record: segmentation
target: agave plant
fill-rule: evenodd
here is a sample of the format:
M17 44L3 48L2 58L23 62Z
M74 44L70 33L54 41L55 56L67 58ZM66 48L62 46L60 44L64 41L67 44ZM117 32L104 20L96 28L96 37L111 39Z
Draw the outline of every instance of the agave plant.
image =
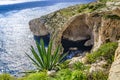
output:
M40 43L36 42L37 52L33 46L31 46L30 50L31 50L33 57L32 57L26 53L26 54L37 68L39 70L50 70L54 69L57 65L58 64L59 64L62 59L63 59L65 55L60 55L60 48L62 47L58 46L52 54L52 42L53 44L52 39L50 42L47 49L46 49L44 45L44 42L41 38Z

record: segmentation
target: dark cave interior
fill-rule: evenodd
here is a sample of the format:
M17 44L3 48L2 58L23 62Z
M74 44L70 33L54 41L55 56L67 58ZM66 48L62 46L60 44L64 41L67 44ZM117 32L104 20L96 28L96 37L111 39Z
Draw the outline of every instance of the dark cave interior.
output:
M70 59L78 54L82 54L84 52L90 52L93 46L94 45L87 46L83 45L87 42L86 41L90 40L90 37L86 39L82 40L79 40L75 41L67 39L62 37L61 42L63 49L64 47L63 54L65 53L69 53L68 54L65 58L65 60L68 59ZM49 47L48 46L50 39L50 34L42 36L36 36L34 35L35 42L36 41L40 43L40 39L43 39L45 46L45 47Z
M68 53L68 56L67 54L66 59L70 59L78 54L82 54L84 52L90 52L93 46L94 45L86 46L84 45L86 41L90 40L90 38L83 40L74 41L62 38L61 42L63 47L64 48L63 53Z

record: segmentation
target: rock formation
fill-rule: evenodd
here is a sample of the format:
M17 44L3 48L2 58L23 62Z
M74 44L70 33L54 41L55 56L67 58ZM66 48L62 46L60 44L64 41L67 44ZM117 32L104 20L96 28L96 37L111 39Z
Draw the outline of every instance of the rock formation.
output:
M101 45L107 42L117 42L120 38L120 1L118 0L115 2L107 2L105 6L106 7L98 8L91 12L87 11L88 9L89 8L85 9L81 8L82 5L78 5L74 6L64 9L60 10L42 17L32 20L29 22L30 28L34 35L38 35L41 36L45 35L50 34L52 39L53 39L53 51L57 45L63 43L61 43L63 39L74 41L80 41L88 39L83 45L86 46L94 45L91 51L97 50L100 46ZM119 59L120 55L120 46L119 46L115 54L115 60L112 65L111 67L109 80L120 80L120 72L119 74L120 68L120 63ZM83 11L84 12L80 12L80 10L78 8L82 9ZM100 4L98 3L92 3L95 4ZM89 5L90 5L94 6L90 3ZM91 6L87 6L90 7L91 9ZM78 11L79 11L79 12L75 12ZM67 17L66 15L67 13ZM68 12L65 12L66 11ZM114 79L115 78L117 79Z
M115 55L114 62L112 64L109 75L109 79L107 80L120 80L120 39L118 42L119 44L117 49L115 53Z
M116 7L116 6L106 11L103 11L107 9L101 9L99 12L95 11L91 13L81 13L77 14L74 16L68 18L63 16L60 11L57 11L53 13L47 15L40 18L39 18L32 20L29 22L30 28L34 35L40 35L38 36L47 35L49 32L52 37L54 36L54 47L60 43L61 43L62 38L65 38L69 40L75 41L80 40L84 40L90 37L90 40L86 41L85 45L94 45L93 51L94 50L95 50L102 44L108 41L117 41L119 39L120 35L120 20L116 19L109 18L105 18L106 15L115 15L119 16L120 11L120 7ZM110 4L109 6L106 8L109 8ZM107 4L108 6L108 3Z

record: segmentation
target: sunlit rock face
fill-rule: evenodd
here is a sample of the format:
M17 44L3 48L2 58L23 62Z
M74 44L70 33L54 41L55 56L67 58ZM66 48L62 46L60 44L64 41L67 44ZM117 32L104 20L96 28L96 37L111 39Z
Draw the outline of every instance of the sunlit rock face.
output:
M91 32L92 32L89 27L85 22L85 16L87 15L80 15L76 16L72 18L72 22L69 23L68 21L68 25L65 26L66 28L62 35L62 37L67 39L70 40L76 41L79 40L83 40L87 39L91 37Z
M105 11L89 13L78 14L72 17L67 20L67 18L63 17L62 14L59 13L59 11L54 13L43 16L40 18L35 19L30 21L30 28L34 35L38 35L40 36L47 35L49 32L53 40L53 50L55 49L58 44L63 44L61 43L63 39L69 40L74 42L77 41L88 40L83 43L84 46L89 46L93 45L93 49L91 50L95 50L98 49L101 44L108 42L112 42L117 41L120 37L120 20L118 19L105 18L104 15L115 15L120 16L118 15L119 11L119 8L115 8L114 10L109 11ZM115 10L117 10L118 12L115 13Z
M30 29L33 33L33 34L37 36L41 36L48 35L48 32L44 24L46 22L43 20L38 18L38 19L31 20L29 23Z
M107 80L120 80L120 39L118 42L119 44L117 50L116 49L114 61L112 64L111 68L109 72L110 72L109 75L109 79Z

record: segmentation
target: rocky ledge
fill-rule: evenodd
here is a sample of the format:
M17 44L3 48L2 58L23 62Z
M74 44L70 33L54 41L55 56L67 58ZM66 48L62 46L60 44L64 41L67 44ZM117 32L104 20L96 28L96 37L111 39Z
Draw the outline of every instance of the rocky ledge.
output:
M86 41L82 43L85 46L94 46L88 51L93 51L97 50L100 46L101 45L108 42L118 42L118 41L120 38L120 1L118 0L116 0L112 2L102 3L98 1L93 3L86 4L73 6L63 9L59 10L55 12L41 17L36 19L34 19L29 22L30 28L34 35L38 36L42 36L50 34L50 38L53 39L53 50L59 44L63 45L63 39L64 40L75 42L82 41ZM120 46L119 46L115 54L115 62L114 60L112 67L111 65L109 80L114 80L114 78L116 78L115 80L120 80L120 76L119 71L120 73L119 65L120 67L119 61L120 63L119 58L120 54L119 49ZM65 47L63 46L63 50L65 50Z

